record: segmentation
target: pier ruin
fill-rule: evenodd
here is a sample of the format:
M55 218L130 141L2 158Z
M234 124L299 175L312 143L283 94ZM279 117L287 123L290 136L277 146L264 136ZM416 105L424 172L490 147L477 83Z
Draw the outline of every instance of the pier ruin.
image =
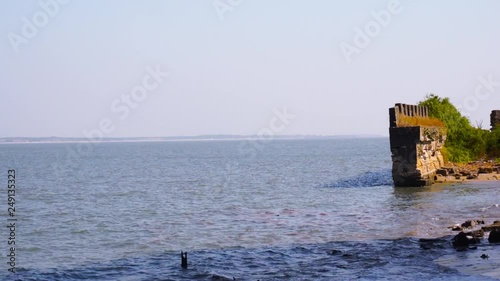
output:
M389 130L390 136L390 146L392 157L392 175L395 186L424 186L433 184L437 170L444 165L443 156L440 151L444 144L446 137L446 131L444 126L440 126L420 125L419 123L426 124L429 117L427 107L414 105L403 104L397 103L394 107L389 108L390 126Z

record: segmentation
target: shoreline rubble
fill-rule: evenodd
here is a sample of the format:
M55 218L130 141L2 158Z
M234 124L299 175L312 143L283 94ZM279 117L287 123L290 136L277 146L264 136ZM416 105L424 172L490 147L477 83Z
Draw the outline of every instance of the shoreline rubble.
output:
M434 179L434 183L457 183L467 181L483 181L500 180L500 163L494 163L491 161L477 161L464 164L456 164L450 163L446 166L442 167L436 171L436 175Z

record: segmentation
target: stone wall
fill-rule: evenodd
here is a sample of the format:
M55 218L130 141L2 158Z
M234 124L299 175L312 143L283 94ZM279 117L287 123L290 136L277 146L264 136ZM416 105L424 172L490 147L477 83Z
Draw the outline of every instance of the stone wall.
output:
M423 106L412 105L397 103L394 108L389 108L390 122L390 127L397 127L398 119L397 121L398 116L402 116L402 115L414 117L428 117L428 111L427 107Z
M490 115L490 119L491 129L494 129L495 127L500 125L500 110L493 110Z
M390 121L390 145L392 156L392 174L395 186L423 186L432 184L437 170L445 164L440 150L444 144L446 136L444 127L438 127L417 126L409 127L398 127L397 118L403 115L409 116L428 117L428 108L420 106L401 104L396 104L395 107L389 109Z

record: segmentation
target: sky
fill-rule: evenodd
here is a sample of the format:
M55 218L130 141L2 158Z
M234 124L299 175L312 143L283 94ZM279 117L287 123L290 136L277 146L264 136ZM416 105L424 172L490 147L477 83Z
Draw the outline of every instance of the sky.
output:
M415 104L430 93L449 98L475 124L488 129L491 110L500 108L500 1L360 0L356 1L308 0L168 0L161 1L98 0L4 0L0 14L0 137L156 137L225 134L248 135L262 134L277 135L388 135L388 108L397 103Z

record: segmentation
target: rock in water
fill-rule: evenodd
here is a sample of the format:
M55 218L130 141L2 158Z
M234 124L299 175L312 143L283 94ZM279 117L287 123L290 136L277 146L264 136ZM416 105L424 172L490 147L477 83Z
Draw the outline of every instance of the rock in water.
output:
M481 228L485 231L487 231L500 230L500 223L497 221L494 222L494 223L490 225L486 225Z
M478 229L480 230L477 230L465 233L468 236L472 236L474 238L480 238L484 237L484 230L482 229Z
M488 240L491 243L495 243L500 242L500 231L499 229L495 229L491 231L489 235Z
M452 240L452 243L454 247L459 248L463 248L468 246L469 244L469 240L464 232L461 232L455 236Z
M475 226L476 225L476 221L472 220L468 220L464 222L461 226L465 228L471 228Z

